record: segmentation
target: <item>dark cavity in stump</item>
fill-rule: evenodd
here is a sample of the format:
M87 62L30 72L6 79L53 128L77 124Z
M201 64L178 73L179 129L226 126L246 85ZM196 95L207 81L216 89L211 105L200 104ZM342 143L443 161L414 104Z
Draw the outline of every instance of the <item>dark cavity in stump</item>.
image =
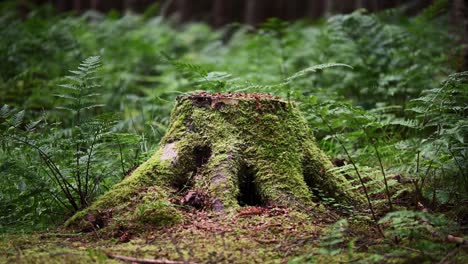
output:
M262 206L265 204L263 200L260 195L255 178L256 172L254 168L243 164L240 168L238 174L239 190L239 194L237 198L238 204L241 206Z

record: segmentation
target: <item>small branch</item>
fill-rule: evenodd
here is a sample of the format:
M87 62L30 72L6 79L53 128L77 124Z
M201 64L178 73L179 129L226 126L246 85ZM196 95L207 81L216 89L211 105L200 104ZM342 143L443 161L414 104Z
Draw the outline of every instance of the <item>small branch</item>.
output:
M254 238L254 242L255 241L262 244L275 244L279 242L278 240L274 239L262 239Z
M105 254L110 258L115 259L116 259L132 263L152 264L196 264L195 262L183 261L175 261L163 259L152 259L136 258L120 255L116 255L108 253Z

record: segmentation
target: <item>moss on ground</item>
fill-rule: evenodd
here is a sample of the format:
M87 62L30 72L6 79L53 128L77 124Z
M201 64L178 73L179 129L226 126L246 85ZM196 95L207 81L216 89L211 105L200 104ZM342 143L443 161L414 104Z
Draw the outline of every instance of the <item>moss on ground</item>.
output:
M208 212L193 209L184 211L180 223L163 229L155 228L152 224L146 229L128 231L116 237L107 236L104 229L89 233L74 234L60 233L38 233L19 235L0 235L0 263L123 263L107 257L107 254L122 255L136 258L165 259L182 262L187 261L199 263L357 263L436 263L450 253L450 263L466 263L468 252L466 248L429 237L409 241L401 240L396 244L391 242L391 238L383 239L376 230L375 226L365 221L356 222L356 219L348 218L349 226L334 223L346 217L327 210L320 213L312 211L307 213L282 207L240 207L227 213ZM413 249L415 242L423 242L432 246L422 251ZM342 234L343 241L337 234Z
M69 234L61 234L57 237L45 234L34 234L25 245L22 241L27 237L12 236L0 241L0 261L14 261L19 263L115 263L115 261L106 257L106 253L130 256L138 258L165 259L203 263L279 263L291 258L296 257L311 251L315 247L322 228L325 223L306 214L284 208L241 207L226 214L193 210L184 212L184 221L178 225L163 229L148 228L143 232L134 232L130 234L130 241L121 242L119 238L102 237L104 230L79 235Z

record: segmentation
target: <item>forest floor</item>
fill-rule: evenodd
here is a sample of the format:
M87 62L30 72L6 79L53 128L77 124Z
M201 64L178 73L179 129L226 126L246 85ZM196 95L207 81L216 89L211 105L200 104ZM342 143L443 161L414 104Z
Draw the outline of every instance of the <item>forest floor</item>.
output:
M133 234L126 231L116 234L109 239L103 239L98 232L79 235L74 234L50 233L39 233L32 235L11 235L3 239L1 243L1 249L5 254L7 260L21 263L70 262L81 263L86 262L105 261L114 262L106 257L114 254L149 259L165 259L182 261L215 263L224 262L228 263L237 262L280 262L296 255L303 254L311 250L320 235L320 231L326 223L319 221L311 221L307 215L278 208L245 207L235 215L219 215L196 211L185 213L190 221L173 227L154 230L149 229L139 234Z
M195 210L185 211L185 221L175 226L157 229L142 226L140 230L119 230L109 233L101 231L86 233L71 233L61 229L44 232L21 234L5 234L0 236L0 263L120 263L124 261L134 263L321 263L462 263L468 259L468 247L457 245L448 245L446 251L425 252L412 248L405 243L397 243L382 236L375 224L349 220L349 224L335 225L344 216L329 210L319 213L303 213L283 208L274 207L270 208L247 206L228 214L213 213ZM344 237L352 238L347 243Z

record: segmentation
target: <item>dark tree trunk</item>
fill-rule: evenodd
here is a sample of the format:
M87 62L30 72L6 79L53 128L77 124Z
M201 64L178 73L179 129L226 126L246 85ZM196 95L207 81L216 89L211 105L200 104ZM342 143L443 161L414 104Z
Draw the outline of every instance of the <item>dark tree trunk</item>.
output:
M406 13L409 15L416 15L422 10L430 5L434 1L432 0L413 0L408 3L408 7L409 7Z
M89 1L81 0L73 0L73 8L79 12L85 11L86 10L90 8L90 3Z
M270 1L266 0L248 0L246 6L245 13L244 11L245 17L245 23L255 26L266 20L270 15L272 10L271 3Z
M65 12L73 9L73 5L72 1L66 0L57 0L56 2L57 10L60 12Z
M342 12L340 13L345 13L345 14L353 12L355 9L355 0L350 0L346 1L343 1L341 2L342 6L340 11Z
M464 71L468 70L468 7L466 1L462 0L453 0L451 8L451 22L456 32L459 37L459 42L462 48L459 54L457 55L456 64L457 71Z
M323 15L325 8L325 1L323 0L309 0L308 2L307 13L309 18L315 19L319 18Z

